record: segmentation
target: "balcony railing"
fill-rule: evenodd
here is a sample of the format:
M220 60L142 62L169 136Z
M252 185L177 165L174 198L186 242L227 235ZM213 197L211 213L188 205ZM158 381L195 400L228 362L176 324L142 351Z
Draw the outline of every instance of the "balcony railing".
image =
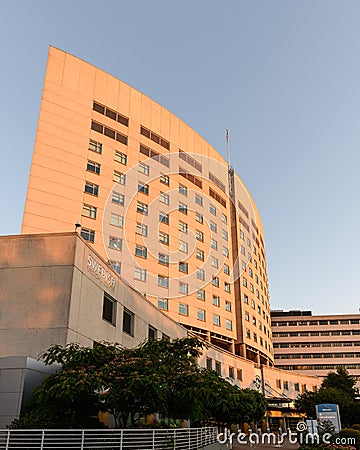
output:
M184 428L162 429L126 429L88 430L0 430L0 450L21 449L31 450L34 449L44 450L53 449L89 449L134 450L197 450L202 449L211 444L216 443L217 431L215 427L207 427L203 428Z

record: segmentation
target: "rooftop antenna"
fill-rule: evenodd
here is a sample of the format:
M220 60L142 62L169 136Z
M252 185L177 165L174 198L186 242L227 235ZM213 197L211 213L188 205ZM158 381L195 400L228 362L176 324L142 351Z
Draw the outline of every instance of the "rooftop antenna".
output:
M228 169L230 169L230 155L229 138L229 131L230 130L226 129L226 139L227 155Z

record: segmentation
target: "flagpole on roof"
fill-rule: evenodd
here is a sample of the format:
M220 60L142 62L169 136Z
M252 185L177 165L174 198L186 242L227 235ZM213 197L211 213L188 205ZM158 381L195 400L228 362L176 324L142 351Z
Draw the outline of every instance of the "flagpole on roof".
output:
M230 130L226 129L226 141L227 151L227 155L228 169L230 169L230 155L229 138L229 131Z

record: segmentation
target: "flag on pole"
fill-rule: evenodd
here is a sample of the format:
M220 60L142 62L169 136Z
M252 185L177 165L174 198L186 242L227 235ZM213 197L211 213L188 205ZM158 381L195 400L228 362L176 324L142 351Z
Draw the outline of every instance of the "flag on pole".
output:
M229 140L228 129L226 129L226 142L228 143Z

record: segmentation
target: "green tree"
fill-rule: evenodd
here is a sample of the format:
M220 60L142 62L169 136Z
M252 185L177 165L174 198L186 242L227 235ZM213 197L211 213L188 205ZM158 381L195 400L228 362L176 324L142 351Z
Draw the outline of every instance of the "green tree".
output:
M334 388L344 392L354 399L357 395L358 391L356 387L356 382L355 377L351 376L348 372L344 367L338 367L336 372L329 372L327 376L323 379L322 386L324 388Z
M359 421L359 413L360 411L359 404L356 398L357 392L355 385L355 381L354 377L350 376L345 368L338 368L336 372L330 372L324 379L320 388L314 392L305 392L296 399L296 406L309 417L315 417L316 413L315 409L317 404L328 403L338 404L341 418L342 424L346 425L350 425Z
M215 372L199 368L195 360L202 354L205 342L196 338L172 340L151 340L131 349L124 349L117 345L107 344L98 344L91 348L81 347L77 344L70 344L66 346L53 346L41 356L46 364L59 364L61 370L45 379L42 385L35 390L32 402L28 405L28 413L13 425L19 427L36 419L37 428L42 420L47 423L51 420L56 427L91 427L98 426L97 414L99 410L106 411L114 416L116 427L136 426L137 421L152 413L158 412L172 419L186 418L198 423L213 421L227 423L259 420L266 410L266 401L259 393L249 390L241 390L220 377Z

